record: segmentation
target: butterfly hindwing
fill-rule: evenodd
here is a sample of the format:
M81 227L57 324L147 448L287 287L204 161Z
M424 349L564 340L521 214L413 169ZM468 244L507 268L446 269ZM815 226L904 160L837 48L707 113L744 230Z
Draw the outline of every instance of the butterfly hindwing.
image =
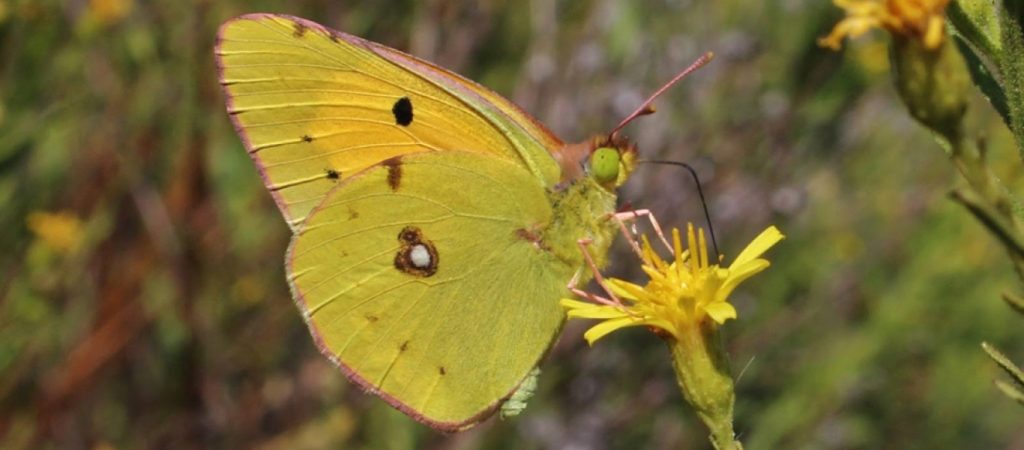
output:
M343 182L311 213L289 250L288 269L294 295L324 354L336 362L356 382L416 418L440 429L455 430L468 427L487 416L538 362L558 332L563 316L557 302L574 270L538 245L535 233L552 219L552 208L544 190L534 182L532 173L513 162L467 152L412 154L383 163Z

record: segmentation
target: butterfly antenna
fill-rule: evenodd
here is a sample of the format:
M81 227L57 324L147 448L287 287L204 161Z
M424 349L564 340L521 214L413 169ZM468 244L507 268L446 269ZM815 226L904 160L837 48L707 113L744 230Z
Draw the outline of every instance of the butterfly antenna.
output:
M699 68L705 65L713 59L714 55L712 52L707 52L701 56L655 92L634 111L618 124L609 134L609 138L613 137L625 126L633 120L640 116L652 114L655 110L652 105L653 101L662 94L687 75Z
M701 183L695 170L688 164L683 162L662 160L639 160L638 163L659 164L678 166L685 168L691 175L695 182L698 194L702 205L710 236L716 255L721 256L717 244L716 238L711 219L708 206L703 192Z

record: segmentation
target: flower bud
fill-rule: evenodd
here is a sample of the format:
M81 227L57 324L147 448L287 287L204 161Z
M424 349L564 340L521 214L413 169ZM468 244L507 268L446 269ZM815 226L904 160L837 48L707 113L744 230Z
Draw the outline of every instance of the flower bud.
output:
M894 34L891 49L891 56L896 87L900 96L913 117L924 125L952 141L958 140L960 134L962 120L967 108L968 94L971 88L971 79L963 58L951 39L944 39L937 48L930 49L920 40Z

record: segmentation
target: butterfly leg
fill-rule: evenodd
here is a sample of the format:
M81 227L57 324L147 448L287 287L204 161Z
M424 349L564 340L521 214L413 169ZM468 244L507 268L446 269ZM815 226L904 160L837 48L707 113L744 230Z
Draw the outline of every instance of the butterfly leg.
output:
M580 272L576 273L567 285L569 291L578 296L599 304L623 306L622 303L607 285L605 281L588 250L588 245L593 241L588 238L578 239L577 243L585 259L587 266L591 271L595 280L610 298L605 298L582 290L578 287Z
M643 259L639 245L634 236L635 230L631 234L624 223L628 220L635 220L641 217L646 217L650 223L655 233L668 250L672 253L673 247L669 243L664 234L660 225L651 211L647 209L636 210L617 212L612 215L614 219L618 222L623 233L636 253Z

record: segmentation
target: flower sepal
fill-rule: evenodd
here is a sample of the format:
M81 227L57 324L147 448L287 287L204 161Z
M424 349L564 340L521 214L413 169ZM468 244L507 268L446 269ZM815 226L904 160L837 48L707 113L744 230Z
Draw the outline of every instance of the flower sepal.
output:
M701 326L688 328L681 336L665 336L665 342L670 348L678 384L684 397L711 432L710 439L715 449L722 450L726 449L735 450L742 449L741 443L734 438L733 421L733 413L735 400L734 383L718 327L711 321L706 321Z

